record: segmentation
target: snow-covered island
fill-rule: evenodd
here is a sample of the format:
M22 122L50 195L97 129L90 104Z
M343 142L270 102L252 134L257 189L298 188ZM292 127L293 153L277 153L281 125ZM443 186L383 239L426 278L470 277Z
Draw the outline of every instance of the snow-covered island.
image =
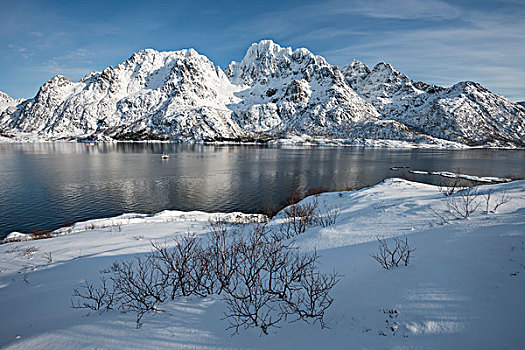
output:
M227 229L245 235L266 218L257 215L166 212L150 215L127 214L119 217L81 223L56 231L53 238L0 244L0 307L1 311L0 347L8 349L155 348L197 349L224 348L312 349L316 348L423 349L517 349L525 347L525 298L525 181L481 186L451 194L438 187L399 179L389 179L373 187L355 191L324 193L306 198L297 205L306 207L317 203L316 213L326 221L306 225L304 232L292 237L301 254L319 253L319 270L327 274L337 270L339 281L330 292L333 302L324 315L325 328L300 321L291 323L284 321L264 335L259 328L240 329L238 334L232 336L225 318L226 306L220 295L182 297L159 304L161 312L145 314L137 330L135 314L112 310L101 312L70 308L74 290L81 287L85 280L95 282L101 276L110 276L112 263L130 261L151 252L152 242L172 244L189 232L204 239L210 230L210 219L224 221ZM407 239L412 250L408 265L385 269L370 256L379 254L378 237L391 246L393 238ZM265 224L267 232L279 233L288 218L286 208Z
M485 147L521 148L525 146L525 107L489 91L481 84L469 81L460 82L448 88L412 80L387 63L379 63L371 69L361 62L355 60L340 69L305 48L282 47L270 40L263 40L250 46L241 62L232 62L224 70L193 49L163 52L147 49L134 53L130 58L114 67L110 66L100 72L93 71L75 83L64 76L56 76L41 86L35 97L27 99L13 99L0 91L0 142L55 141L131 141L212 142L346 145L359 145L381 147L423 147L446 148Z

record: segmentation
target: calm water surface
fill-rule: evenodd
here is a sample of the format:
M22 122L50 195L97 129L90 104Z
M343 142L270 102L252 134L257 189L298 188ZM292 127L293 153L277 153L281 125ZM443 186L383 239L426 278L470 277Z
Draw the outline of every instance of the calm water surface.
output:
M188 210L260 212L265 208L282 206L292 191L303 191L312 187L322 187L331 190L376 184L385 178L399 176L401 172L389 170L395 166L408 166L412 169L433 171L458 169L467 174L485 176L504 176L513 175L525 177L525 150L403 150L356 148L329 148L185 145L169 144L99 144L92 146L74 143L38 143L34 144L0 144L0 238L12 231L30 232L36 229L53 229L68 221L77 221L118 215L125 212L156 212L166 209ZM426 176L415 176L418 181L436 182L441 180ZM163 152L171 153L168 161L160 159Z

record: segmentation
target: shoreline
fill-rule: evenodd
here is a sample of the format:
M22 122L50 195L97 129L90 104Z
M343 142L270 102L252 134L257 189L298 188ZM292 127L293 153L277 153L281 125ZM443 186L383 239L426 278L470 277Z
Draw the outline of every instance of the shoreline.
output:
M321 138L313 138L309 136L296 136L268 141L215 141L193 140L106 140L72 139L67 140L61 139L46 139L40 138L35 135L23 135L11 137L0 136L0 144L58 143L101 144L125 143L136 144L175 144L198 145L211 145L260 146L283 147L283 146L302 147L349 147L372 148L411 149L463 150L480 149L511 150L525 150L525 147L509 146L504 147L500 146L487 145L471 146L455 142L440 139L436 139L437 143L414 142L401 140L389 139L343 139L335 138L331 139Z

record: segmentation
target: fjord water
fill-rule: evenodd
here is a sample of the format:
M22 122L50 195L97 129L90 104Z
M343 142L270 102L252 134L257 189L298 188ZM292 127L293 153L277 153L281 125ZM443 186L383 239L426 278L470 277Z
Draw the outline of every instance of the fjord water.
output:
M79 143L36 143L32 144L0 144L0 238L13 231L29 232L33 230L54 229L66 222L114 216L127 212L156 212L167 209L218 212L242 211L247 212L260 212L268 208L280 208L291 192L317 187L333 190L372 185L390 177L399 177L404 171L392 171L391 167L407 166L415 170L440 171L455 171L459 169L466 174L482 176L525 176L525 151L479 149L461 150L389 149L350 147L333 148L317 147L285 147L117 143L103 143L90 146ZM405 173L418 181L439 182L439 178ZM168 160L160 159L163 152L171 154Z

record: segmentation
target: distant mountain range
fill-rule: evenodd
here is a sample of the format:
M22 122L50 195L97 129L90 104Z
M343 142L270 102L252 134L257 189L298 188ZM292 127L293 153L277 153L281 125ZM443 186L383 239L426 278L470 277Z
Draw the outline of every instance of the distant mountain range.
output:
M371 69L359 61L353 61L341 70L306 49L283 48L268 39L251 46L241 62L233 62L224 70L192 49L169 52L159 52L148 48L133 54L129 59L115 67L109 67L101 72L92 72L76 83L62 76L55 76L41 87L34 98L14 100L0 91L0 140L102 140L167 140L179 142L213 142L217 141L384 145L389 146L408 145L442 147L480 146L485 147L525 147L525 107L489 91L477 82L461 82L447 88L414 81L384 62Z

